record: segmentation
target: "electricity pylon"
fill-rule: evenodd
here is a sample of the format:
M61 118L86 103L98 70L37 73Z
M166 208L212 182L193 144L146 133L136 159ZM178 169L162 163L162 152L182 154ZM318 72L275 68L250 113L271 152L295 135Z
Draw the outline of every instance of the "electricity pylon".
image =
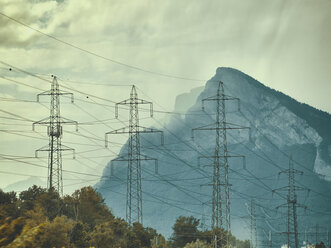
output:
M273 232L269 231L269 241L268 239L269 243L269 248L272 248L273 247L272 238L272 233Z
M256 216L256 210L255 199L251 199L250 206L250 248L257 248L257 233Z
M295 174L302 175L304 172L294 169L293 164L292 157L290 157L289 164L289 169L279 172L279 174L288 174L288 185L274 190L271 192L283 191L287 192L287 202L279 206L275 209L278 209L282 207L287 208L287 225L286 232L282 232L287 235L287 248L299 248L298 233L297 209L298 207L306 209L307 207L298 203L297 200L297 196L296 191L309 191L309 189L301 187L295 185Z
M231 129L249 129L249 128L226 122L225 101L230 100L237 100L239 104L239 98L229 96L224 94L224 87L223 82L219 82L216 96L212 96L202 99L202 108L204 111L204 101L216 101L216 122L200 127L192 129L192 138L194 138L194 131L203 130L215 130L216 132L215 148L213 156L199 156L199 164L201 159L213 159L213 180L212 187L213 185L212 198L212 229L222 229L226 232L231 233L230 218L230 211L229 180L228 157L240 157L244 159L244 156L240 155L228 155L226 130ZM226 235L226 243L228 244L228 235Z
M47 91L41 93L37 95L37 102L39 102L40 96L51 96L50 109L50 116L43 119L39 121L33 123L32 127L34 131L35 125L47 125L47 133L49 137L49 144L41 148L36 150L35 155L38 158L38 152L48 152L48 177L47 186L49 190L53 188L62 196L63 194L62 166L62 151L73 151L73 155L75 150L71 148L62 144L61 141L63 135L63 131L62 124L72 124L76 125L76 132L78 128L78 123L76 122L60 116L60 95L71 95L71 102L73 103L74 99L72 93L61 91L59 89L59 85L56 76L52 76L53 78L51 85L51 89Z
M129 134L128 152L126 156L120 156L116 159L112 160L111 167L113 166L113 162L120 161L128 161L127 176L127 186L126 209L126 219L129 224L136 222L143 223L142 200L141 169L141 160L151 160L155 161L155 173L158 173L157 160L140 153L140 133L161 133L161 142L163 145L163 132L152 128L143 127L139 125L139 120L138 109L140 104L150 104L150 116L153 117L153 107L152 103L138 98L135 86L133 84L130 96L130 98L115 104L115 117L118 118L118 105L130 105L129 118L129 125L130 126L108 132L105 135L105 145L108 146L108 134ZM113 171L112 167L110 171Z

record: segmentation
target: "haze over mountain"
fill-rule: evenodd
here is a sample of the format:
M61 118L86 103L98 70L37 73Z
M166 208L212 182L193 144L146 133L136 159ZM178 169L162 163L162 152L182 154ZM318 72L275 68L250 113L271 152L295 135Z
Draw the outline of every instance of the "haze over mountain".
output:
M276 206L286 203L286 192L272 194L272 190L288 185L288 179L286 174L277 175L280 171L288 168L290 158L292 155L294 168L305 173L295 177L296 186L311 189L309 194L304 190L297 191L298 203L308 207L305 212L298 208L299 224L299 241L303 241L303 231L308 231L308 238L312 238L309 234L315 224L327 226L330 222L331 186L331 115L305 104L300 103L288 96L269 88L247 75L237 70L229 68L218 68L215 75L206 84L204 88L196 89L177 98L175 112L187 111L185 115L174 114L163 127L165 138L165 145L160 147L158 135L141 134L141 153L158 159L158 174L154 174L154 166L152 162L142 162L143 219L145 225L155 228L167 237L172 233L171 227L177 217L192 215L200 219L205 228L210 226L212 187L206 185L212 183L212 160L202 160L198 168L198 156L213 156L215 144L215 131L195 132L195 140L191 140L191 129L213 123L215 119L215 103L207 102L203 112L200 100L216 94L219 81L224 82L225 94L240 98L240 110L238 110L236 101L226 101L227 122L249 127L251 132L246 130L228 131L227 138L229 154L243 154L246 158L246 165L239 158L229 159L229 174L231 206L231 226L234 235L245 239L249 238L248 217L248 204L253 197L257 201L257 223L259 227L258 240L267 239L267 232L284 232L286 228L286 209L279 208L276 212ZM125 218L126 190L126 171L127 163L114 164L114 176L99 182L96 187L106 200L107 205L113 210L114 214ZM108 177L110 173L110 162L104 169L103 175ZM119 155L127 153L127 144L124 144Z
M5 192L14 191L18 192L26 190L30 187L34 185L45 187L46 183L45 180L43 180L38 177L34 176L33 176L28 177L28 178L17 182L9 185L3 189Z

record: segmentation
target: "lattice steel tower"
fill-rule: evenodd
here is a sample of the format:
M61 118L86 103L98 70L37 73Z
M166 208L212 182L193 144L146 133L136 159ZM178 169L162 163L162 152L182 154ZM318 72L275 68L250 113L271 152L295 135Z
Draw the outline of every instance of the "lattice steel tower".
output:
M213 189L212 194L212 228L217 229L221 228L226 231L231 232L230 219L230 211L229 180L228 157L245 157L241 155L228 155L227 138L226 130L231 129L246 129L248 128L226 122L225 100L237 100L239 104L239 98L232 97L224 94L224 86L222 81L218 83L217 95L202 99L202 109L204 109L204 101L216 101L216 122L200 127L192 129L192 139L194 136L194 131L201 130L215 130L216 132L215 148L213 156L200 156L199 158L213 159L213 181L212 185Z
M118 105L129 105L130 108L129 113L129 126L106 133L105 138L107 148L108 144L108 134L121 134L128 133L129 135L127 156L121 156L116 159L112 160L112 163L118 161L128 161L127 174L127 186L126 209L126 219L129 224L136 222L143 223L142 200L141 169L141 160L151 160L155 161L155 170L157 174L157 161L155 158L151 158L140 153L140 133L161 133L161 142L163 145L163 132L152 128L143 127L139 125L139 116L138 109L140 104L150 104L150 116L153 117L153 107L152 103L138 98L136 88L133 84L129 99L115 104L115 117L118 118ZM112 167L110 171L113 171Z
M279 191L283 191L287 192L287 202L277 207L277 209L283 207L287 209L287 225L286 232L282 233L286 234L288 247L295 248L299 248L298 233L297 209L298 207L306 209L307 207L298 203L297 200L297 196L296 191L309 191L309 189L301 187L295 185L295 174L302 175L304 172L294 169L293 164L292 157L290 157L289 164L289 169L279 172L279 174L288 174L288 186L283 187L273 190L273 192Z
M257 233L256 216L256 208L255 199L251 199L250 206L250 248L257 248Z
M62 124L72 124L76 125L76 130L77 132L78 123L76 122L60 116L60 95L70 95L72 104L74 102L73 94L68 92L60 91L58 82L56 76L52 76L53 78L51 85L51 90L41 93L37 95L37 100L39 103L39 96L51 96L50 109L50 116L43 119L39 121L33 123L33 131L36 124L37 125L47 125L47 133L49 137L49 144L37 150L35 155L38 156L38 152L44 151L48 151L48 178L47 185L48 189L54 188L62 197L63 193L62 166L62 151L73 151L74 155L74 149L68 147L62 144L61 141L63 135L63 131Z

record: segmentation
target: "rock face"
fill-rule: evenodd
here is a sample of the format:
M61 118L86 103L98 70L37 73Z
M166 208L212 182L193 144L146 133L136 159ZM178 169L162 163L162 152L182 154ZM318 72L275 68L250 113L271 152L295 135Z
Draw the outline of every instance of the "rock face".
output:
M267 239L268 231L272 232L274 244L285 244L285 236L279 232L286 232L287 208L276 209L277 205L286 204L287 191L272 194L272 189L280 188L288 185L287 174L277 174L282 170L288 169L289 157L292 156L294 168L303 172L303 175L296 175L295 180L297 186L311 189L309 194L303 190L297 190L297 202L308 207L305 211L298 207L299 239L301 244L306 230L308 242L315 242L314 225L325 226L329 225L331 218L331 178L324 175L331 175L331 115L296 101L288 96L267 87L240 71L229 68L218 68L214 77L209 80L200 94L192 93L199 96L184 116L173 115L169 123L164 126L165 145L161 148L155 135L141 135L142 153L158 159L159 173L154 175L152 163L142 162L143 215L144 225L153 227L168 237L173 233L171 228L178 216L192 215L200 219L205 228L209 228L211 223L212 186L203 186L212 182L212 160L202 160L199 168L197 160L198 156L213 156L215 144L215 131L206 131L196 132L194 142L191 138L191 129L215 122L216 102L206 102L204 112L201 107L201 100L216 94L219 81L224 82L225 94L240 98L240 112L235 101L226 101L227 122L250 127L250 133L246 130L228 130L227 136L229 154L243 154L246 158L246 167L243 166L242 160L237 158L229 159L229 175L231 206L231 225L232 233L242 239L249 239L249 203L252 198L256 198L256 214L259 245L264 245ZM109 207L113 210L114 214L125 218L126 190L126 165L114 165L114 177L99 182L96 187L104 196ZM110 163L104 168L104 175L109 177ZM118 155L127 153L126 143ZM177 99L178 104L186 99ZM191 99L187 94L183 97ZM325 235L319 239L326 239Z

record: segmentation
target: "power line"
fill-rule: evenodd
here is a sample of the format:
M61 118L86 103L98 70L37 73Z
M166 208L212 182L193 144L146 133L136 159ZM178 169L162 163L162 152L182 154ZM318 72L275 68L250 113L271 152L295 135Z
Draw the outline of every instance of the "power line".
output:
M0 15L1 15L19 24L40 34L45 36L58 42L66 45L75 49L86 53L91 55L102 59L127 68L147 73L160 76L174 79L178 79L188 81L207 81L205 80L195 79L186 77L176 76L169 74L156 72L132 65L127 64L104 56L88 50L80 47L71 43L64 41L52 35L47 34L20 21L1 12L0 11Z

